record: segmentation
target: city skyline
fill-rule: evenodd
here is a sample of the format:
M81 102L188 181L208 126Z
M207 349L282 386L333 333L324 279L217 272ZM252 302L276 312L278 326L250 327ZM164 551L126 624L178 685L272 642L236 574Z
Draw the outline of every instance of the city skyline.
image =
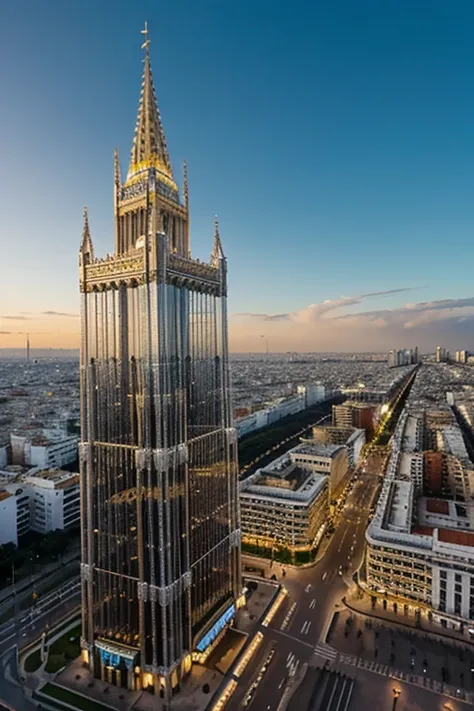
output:
M32 348L79 347L79 312L75 278L83 202L89 205L91 232L99 255L106 251L112 229L110 184L115 136L125 172L137 98L139 43L130 40L130 26L138 32L146 15L156 40L155 82L178 184L182 184L179 165L188 159L194 253L206 260L214 213L219 214L224 250L234 266L229 280L231 352L261 351L263 334L271 351L389 350L408 337L424 351L433 350L439 341L451 349L473 347L474 303L470 283L469 261L461 257L469 249L474 219L470 205L474 151L469 122L474 112L472 85L474 54L467 29L473 12L468 3L459 3L457 14L435 1L427 18L422 4L397 2L395 15L363 1L356 12L350 3L343 3L346 22L334 8L296 9L290 17L273 8L273 23L266 23L267 7L246 3L221 9L216 2L202 2L198 11L186 1L159 10L148 2L114 13L106 2L99 8L87 2L67 12L55 1L42 8L26 0L4 9L4 28L22 25L23 47L20 53L14 35L5 35L0 51L4 66L15 65L15 73L4 77L9 109L4 118L4 132L10 137L3 156L9 168L2 177L4 266L0 315L0 348L24 347L29 332ZM26 212L18 187L26 172L32 184Z

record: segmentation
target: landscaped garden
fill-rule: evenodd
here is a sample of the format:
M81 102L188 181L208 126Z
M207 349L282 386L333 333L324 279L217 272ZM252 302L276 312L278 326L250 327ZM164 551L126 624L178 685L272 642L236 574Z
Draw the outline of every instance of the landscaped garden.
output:
M49 649L48 660L45 667L45 672L54 673L78 657L80 653L80 642L81 626L80 623L66 632L51 645Z
M51 683L48 683L41 688L40 692L60 702L63 702L71 707L78 709L81 711L110 711L110 707L107 707L99 703Z
M41 660L41 656L40 649L37 649L28 656L26 657L24 667L26 672L31 673L35 672L41 665L42 661Z

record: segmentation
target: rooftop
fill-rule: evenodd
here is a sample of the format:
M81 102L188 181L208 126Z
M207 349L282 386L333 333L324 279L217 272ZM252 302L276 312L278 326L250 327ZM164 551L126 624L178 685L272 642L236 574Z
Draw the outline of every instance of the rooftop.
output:
M289 471L282 472L280 475L268 476L260 470L240 483L240 494L246 498L267 500L269 501L278 499L282 502L309 504L316 498L326 485L327 476L315 473L293 464Z
M315 456L332 457L345 447L343 445L319 443L311 444L305 444L296 445L297 446L290 450L290 454L305 455Z
M0 489L0 502L5 500L12 496L12 494L4 489Z
M49 488L64 489L79 483L79 474L57 469L50 469L36 472L33 474L25 477L25 483L30 483L39 486L45 485Z

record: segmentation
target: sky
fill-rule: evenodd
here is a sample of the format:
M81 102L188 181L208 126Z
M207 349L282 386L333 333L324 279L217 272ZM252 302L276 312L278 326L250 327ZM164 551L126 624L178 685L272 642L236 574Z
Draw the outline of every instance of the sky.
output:
M96 255L113 251L112 171L114 146L119 150L123 174L127 170L138 103L142 68L141 29L148 20L154 80L176 179L181 183L183 159L189 162L192 255L206 260L211 252L214 214L219 216L221 237L229 265L230 351L260 351L268 339L270 351L366 351L418 345L423 353L437 346L474 349L473 237L474 233L474 3L470 0L337 0L287 3L282 0L135 0L17 0L0 4L1 157L0 190L0 348L19 347L28 331L33 347L75 347L79 345L78 246L81 238L83 205L87 203Z

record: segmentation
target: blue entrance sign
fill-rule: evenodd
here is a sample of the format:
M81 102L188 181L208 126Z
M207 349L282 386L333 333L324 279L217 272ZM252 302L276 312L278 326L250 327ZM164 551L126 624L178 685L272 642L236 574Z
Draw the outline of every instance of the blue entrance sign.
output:
M213 626L199 642L197 646L197 651L203 652L215 639L235 614L236 609L233 603L216 622Z

